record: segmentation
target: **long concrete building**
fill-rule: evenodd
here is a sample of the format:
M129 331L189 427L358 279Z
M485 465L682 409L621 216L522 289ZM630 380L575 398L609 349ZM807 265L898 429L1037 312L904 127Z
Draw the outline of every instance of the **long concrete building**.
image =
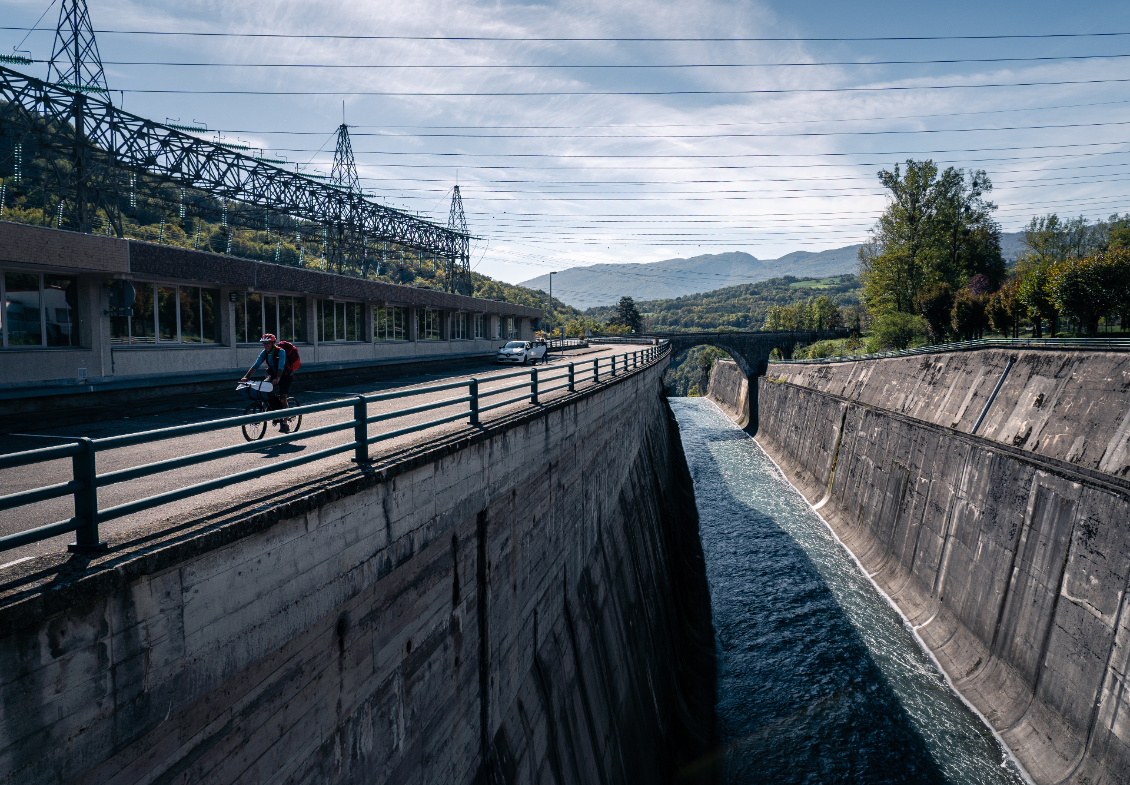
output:
M429 359L488 356L509 338L531 339L543 312L535 308L157 244L0 222L0 400L36 394L58 394L155 386L172 382L221 379L249 368L260 350L258 339L267 331L299 345L304 371L345 369Z

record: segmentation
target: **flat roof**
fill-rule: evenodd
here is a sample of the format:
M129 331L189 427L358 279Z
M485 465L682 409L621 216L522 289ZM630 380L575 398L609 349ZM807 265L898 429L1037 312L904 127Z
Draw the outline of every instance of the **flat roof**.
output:
M368 280L350 276L130 239L123 239L0 221L0 262L45 269L86 273L107 273L117 277L139 277L263 291L275 293L381 302L397 305L429 307L444 310L492 313L504 316L539 318L544 316L542 309L494 300L470 297L441 291Z

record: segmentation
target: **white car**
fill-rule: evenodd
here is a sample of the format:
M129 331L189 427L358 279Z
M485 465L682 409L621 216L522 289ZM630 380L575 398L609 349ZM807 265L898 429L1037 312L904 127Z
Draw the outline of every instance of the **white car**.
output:
M502 363L525 364L529 362L535 364L540 360L547 362L547 345L543 342L517 341L510 341L497 352L496 361Z

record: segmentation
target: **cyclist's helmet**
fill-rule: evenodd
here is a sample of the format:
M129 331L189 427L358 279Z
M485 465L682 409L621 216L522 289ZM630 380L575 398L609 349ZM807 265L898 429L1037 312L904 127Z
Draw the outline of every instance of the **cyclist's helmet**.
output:
M263 335L260 339L260 343L273 342L277 341L276 335L268 333Z

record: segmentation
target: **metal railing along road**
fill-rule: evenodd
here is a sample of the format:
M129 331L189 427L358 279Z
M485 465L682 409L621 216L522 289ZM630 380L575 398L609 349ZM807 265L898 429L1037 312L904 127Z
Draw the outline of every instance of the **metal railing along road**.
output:
M1126 351L1130 349L1130 339L1116 338L1109 339L1097 338L991 338L926 346L908 349L858 355L837 356L821 358L786 360L771 360L772 363L791 364L809 364L832 363L941 353L973 349L998 347L1005 348L1080 349L1100 350L1109 349Z
M74 517L0 537L0 552L75 531L77 541L68 548L77 552L100 552L107 547L99 539L98 524L289 468L350 452L357 463L368 463L370 445L463 419L478 427L483 413L525 400L537 406L540 396L563 389L573 392L583 381L597 383L626 374L665 355L670 348L665 345L558 367L524 369L486 378L490 382L526 377L519 382L483 391L477 378L399 390L287 409L288 417L352 408L350 419L259 442L237 444L104 473L97 472L98 452L222 430L278 419L278 411L234 417L98 439L78 438L75 443L0 456L0 470L71 458L71 480L0 497L0 512L70 495L74 497ZM352 440L297 457L268 462L260 466L103 509L98 506L98 490L108 486L256 450L343 431L352 431ZM446 391L460 391L453 397L379 414L369 414L369 404ZM461 410L428 421L370 435L368 426L412 415L456 406ZM496 397L517 391L521 393L499 401Z
M588 346L588 340L581 338L567 338L563 339L549 339L546 346L550 349L584 348Z

